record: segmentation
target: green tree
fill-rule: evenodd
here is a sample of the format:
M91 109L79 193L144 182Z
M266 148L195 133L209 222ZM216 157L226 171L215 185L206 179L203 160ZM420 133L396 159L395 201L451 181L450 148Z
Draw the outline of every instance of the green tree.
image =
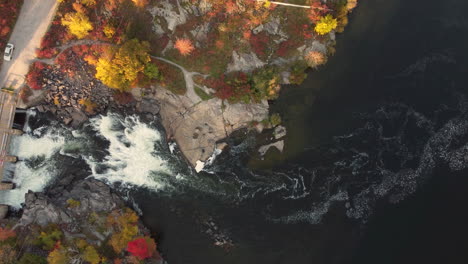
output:
M123 91L127 90L132 83L136 81L139 73L143 73L145 69L145 65L149 65L150 57L148 53L149 51L149 43L144 41L142 42L136 39L132 39L123 44L114 54L113 58L109 58L101 57L98 61L96 67L96 78L100 80L109 87Z
M53 228L49 230L46 230L46 232L41 232L39 236L37 238L35 242L36 244L41 245L43 249L47 250L51 250L61 238L63 234L60 230Z
M29 253L25 253L20 259L17 264L47 264L47 260L44 257L36 255Z
M79 39L81 39L87 36L89 32L89 31L93 30L93 26L86 14L82 13L75 12L75 13L74 14L73 12L65 14L61 21L62 25L67 27L70 33L74 35Z
M338 25L337 20L331 15L329 14L324 17L321 17L318 23L316 24L315 29L315 30L318 34L323 35L327 34L333 30L337 28Z
M151 63L147 63L144 70L144 73L148 78L153 79L159 79L160 77L160 73L156 65Z

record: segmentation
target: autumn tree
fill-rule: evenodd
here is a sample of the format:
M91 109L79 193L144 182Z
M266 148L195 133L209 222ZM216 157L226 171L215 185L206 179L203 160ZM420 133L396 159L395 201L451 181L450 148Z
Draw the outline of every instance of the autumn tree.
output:
M149 0L132 0L136 6L141 7L145 7L149 2Z
M0 248L0 263L9 264L17 263L16 262L16 257L17 253L15 249L10 245L6 244L7 245L1 245Z
M105 25L103 29L103 31L106 37L110 39L115 35L116 31L115 27L114 27L111 25Z
M348 0L347 3L346 8L347 6L348 11L350 11L356 7L357 5L357 0Z
M327 34L333 30L338 26L337 19L333 18L333 16L329 14L325 16L320 18L319 22L316 24L315 29L315 30L318 34L323 35Z
M182 38L178 38L175 43L174 47L178 50L181 55L186 56L190 54L194 49L194 47L190 39Z
M0 227L0 241L4 241L8 239L16 236L16 235L15 231L7 228L4 228Z
M93 246L89 245L87 246L86 246L82 255L83 260L84 260L90 263L91 264L98 264L101 262L101 258L96 250Z
M93 26L88 17L86 14L82 13L75 12L75 13L74 14L73 12L65 14L61 21L62 25L67 27L70 33L77 37L78 39L82 39L88 35L89 31L93 30Z
M113 211L107 218L107 226L111 227L114 231L109 241L109 243L112 247L116 253L120 253L126 248L128 243L138 234L138 227L137 225L138 217L135 212L127 208L123 212L118 210Z
M322 65L326 63L327 59L326 55L320 52L316 51L311 51L306 54L305 59L309 67L313 67L314 68L320 65Z
M317 0L315 1L313 1L308 12L308 16L311 21L315 23L316 22L320 21L321 17L322 17L327 14L328 10L329 10L327 6L327 5L321 3L321 1Z
M62 246L58 246L58 247L51 251L48 256L47 259L48 264L65 264L69 263L69 256L67 255L67 251Z
M100 80L109 87L122 91L128 89L132 83L136 80L139 73L143 73L147 64L150 62L149 49L149 42L141 42L136 39L132 39L123 44L115 53L111 58L104 57L100 57L96 65L96 78Z

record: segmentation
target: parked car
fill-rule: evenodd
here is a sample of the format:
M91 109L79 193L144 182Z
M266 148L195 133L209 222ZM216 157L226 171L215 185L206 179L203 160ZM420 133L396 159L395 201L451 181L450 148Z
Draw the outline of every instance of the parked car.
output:
M9 61L11 61L14 49L14 45L10 43L9 42L6 46L4 54L4 60Z

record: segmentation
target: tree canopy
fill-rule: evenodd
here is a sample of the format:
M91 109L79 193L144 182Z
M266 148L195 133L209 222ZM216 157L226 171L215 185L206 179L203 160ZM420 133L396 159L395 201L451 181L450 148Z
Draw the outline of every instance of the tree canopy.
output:
M69 32L75 36L79 39L81 39L87 36L89 32L89 31L93 30L93 26L89 19L87 15L81 12L72 12L65 14L61 21L62 25L66 26L68 28Z
M332 15L328 14L320 19L318 23L316 24L315 29L315 30L318 34L323 35L327 34L333 30L337 28L338 24L337 21Z
M135 38L124 43L115 53L111 58L104 56L99 59L96 66L96 78L100 80L109 87L123 91L129 88L132 83L137 80L138 74L144 72L146 66L150 62L149 49L149 43L140 41Z

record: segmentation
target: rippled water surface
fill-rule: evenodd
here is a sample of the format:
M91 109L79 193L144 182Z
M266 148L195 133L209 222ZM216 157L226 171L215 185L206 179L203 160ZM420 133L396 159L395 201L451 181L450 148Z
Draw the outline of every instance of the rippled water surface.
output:
M181 158L176 145L168 145L157 119L150 120L137 116L110 112L94 118L81 129L73 131L60 125L46 116L30 112L25 135L14 139L11 152L21 160L7 169L18 189L2 193L1 201L19 207L27 190L40 191L64 176L94 177L112 184L142 215L143 219L159 239L159 247L170 264L224 263L466 263L467 228L468 216L464 209L467 201L468 131L468 68L466 11L468 2L453 0L441 1L361 0L346 31L337 38L337 51L327 65L310 74L301 87L284 87L282 96L272 107L272 111L281 113L288 132L284 154L269 152L263 161L255 155L259 140L257 135L241 133L229 139L229 151L222 154L200 174L194 173ZM232 247L215 246L219 241L233 243Z

